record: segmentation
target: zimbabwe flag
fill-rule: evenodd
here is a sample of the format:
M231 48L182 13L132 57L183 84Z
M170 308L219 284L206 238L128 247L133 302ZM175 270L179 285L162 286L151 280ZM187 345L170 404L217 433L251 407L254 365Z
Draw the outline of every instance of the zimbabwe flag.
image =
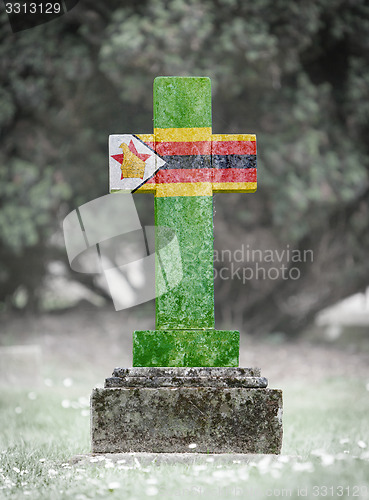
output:
M197 78L159 77L154 81L154 134L142 134L135 136L149 147L165 163L158 167L153 174L146 178L133 190L140 192L155 192L157 196L201 196L210 195L214 192L255 192L257 187L256 152L256 136L251 134L212 134L211 121L211 93L210 80L206 78Z

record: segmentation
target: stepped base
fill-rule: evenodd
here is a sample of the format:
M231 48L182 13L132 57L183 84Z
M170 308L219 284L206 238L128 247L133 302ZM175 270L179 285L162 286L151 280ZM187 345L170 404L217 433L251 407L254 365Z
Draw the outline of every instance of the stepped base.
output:
M200 330L169 330L135 331L133 335L133 367L139 367L237 367L239 363L239 332L212 329Z
M116 369L111 378L107 379L105 388L94 390L91 397L91 415L92 453L150 452L148 453L187 453L192 450L198 453L259 453L276 454L280 453L282 442L282 391L266 388L267 380L261 376L257 369L227 368L133 368L129 369Z

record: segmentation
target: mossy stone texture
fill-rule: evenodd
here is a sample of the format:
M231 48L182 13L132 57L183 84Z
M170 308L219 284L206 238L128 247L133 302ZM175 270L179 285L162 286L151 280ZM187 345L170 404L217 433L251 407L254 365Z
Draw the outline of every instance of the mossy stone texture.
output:
M266 378L260 376L260 370L256 368L242 368L236 367L232 368L218 367L183 367L169 368L165 367L137 368L117 368L113 371L113 375L105 380L105 388L122 387L128 388L141 387L147 388L170 387L235 387L258 388L267 388L268 382Z
M136 367L187 367L234 367L238 366L239 360L239 331L195 330L157 330L155 331L135 331L133 335L133 366Z
M154 128L185 128L212 127L211 104L211 80L207 77L157 77L154 81Z
M177 197L155 197L155 225L161 227L168 227L174 230L179 244L183 277L181 282L177 287L162 295L157 293L156 304L156 330L214 328L214 288L213 265L213 201L211 196L179 196ZM171 259L169 254L160 269L178 265L176 256ZM161 291L163 277L156 275L156 286L157 292ZM159 240L162 236L162 231L156 231L156 248L164 246Z
M105 388L94 389L91 398L91 426L92 452L97 453L147 452L152 453L206 453L279 454L282 446L282 391L267 389L267 380L260 376L260 369L238 368L239 344L239 331L216 331L214 323L212 172L204 176L195 171L206 168L205 160L199 165L190 159L190 154L211 155L211 91L209 78L161 77L154 81L154 135L165 153L171 156L171 175L157 175L155 191L156 260L156 330L136 331L133 337L133 368L117 368L105 383ZM163 294L171 277L179 272L178 258L168 244L165 228L170 228L169 234L175 232L181 252L182 281L176 288ZM238 175L227 178L222 175L216 189L232 189L233 183L237 184ZM230 155L236 154L239 140L236 136L213 137L217 140L237 144L225 152ZM235 189L249 189L247 174ZM176 152L170 153L172 146L164 143L184 141L182 145L173 147ZM186 169L193 170L189 179L181 171ZM232 169L219 165L228 175ZM220 145L216 154L225 154ZM256 140L243 137L240 142ZM181 149L185 143L189 143L186 150ZM175 176L176 168L182 175Z
M91 399L92 417L91 421L92 439L92 453L136 452L183 453L194 451L201 453L280 453L282 441L282 395L281 390L238 388L196 387L179 387L141 388L106 388L93 390ZM196 449L189 448L189 444L196 444Z
M185 196L159 196L155 196L155 226L159 228L156 232L156 249L169 248L166 252L156 252L156 331L134 332L133 351L133 366L206 366L238 366L239 333L234 331L215 331L214 310L213 237L213 197L204 191L201 195ZM171 77L159 77L154 80L154 130L192 130L191 134L197 134L196 130L207 128L211 129L211 83L209 78ZM160 228L170 228L176 233L182 261L178 264L178 256L171 253L170 247L165 245L165 233ZM180 264L183 276L179 285L165 293L171 274L175 274L177 265Z

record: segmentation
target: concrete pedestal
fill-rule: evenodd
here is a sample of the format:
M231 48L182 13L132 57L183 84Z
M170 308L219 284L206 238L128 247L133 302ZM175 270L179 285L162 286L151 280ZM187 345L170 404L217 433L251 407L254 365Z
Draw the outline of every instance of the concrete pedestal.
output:
M282 442L282 390L267 389L267 380L260 376L260 370L247 368L137 368L115 369L111 378L107 378L103 389L94 389L91 398L91 432L93 453L145 452L180 453L196 452L201 453L280 453Z

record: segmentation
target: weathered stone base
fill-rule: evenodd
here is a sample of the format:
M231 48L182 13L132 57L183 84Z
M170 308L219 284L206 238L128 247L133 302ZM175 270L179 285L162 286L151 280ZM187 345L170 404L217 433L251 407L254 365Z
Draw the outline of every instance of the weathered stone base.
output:
M151 367L151 379L145 388L143 379L140 384L137 378L144 378L133 369L133 374L125 369L114 370L114 376L106 381L107 388L94 389L91 398L91 429L93 453L144 452L158 453L187 453L193 451L199 453L259 453L276 454L280 453L282 442L282 391L278 390L266 389L266 379L258 376L258 370L231 367L227 377L226 368L209 368L207 378L203 368L193 368L190 376L187 369L183 367L183 373L178 373L179 368L175 368L175 374L171 376L170 369L156 368L157 372L153 375ZM197 387L185 385L184 379L200 378L202 385ZM157 386L156 377L165 381L165 386ZM232 388L232 377L238 386ZM135 385L130 387L129 376Z

